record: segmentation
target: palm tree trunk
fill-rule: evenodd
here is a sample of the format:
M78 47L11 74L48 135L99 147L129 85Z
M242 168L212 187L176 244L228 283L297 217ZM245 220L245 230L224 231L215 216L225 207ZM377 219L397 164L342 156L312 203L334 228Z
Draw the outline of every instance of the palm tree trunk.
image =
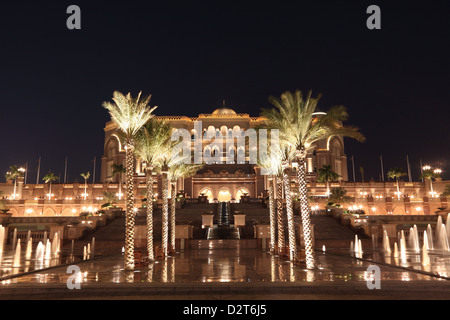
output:
M270 251L273 252L275 247L276 237L276 219L275 210L274 195L273 176L269 176L268 180L269 184L269 207L270 229Z
M296 246L295 229L293 211L293 206L291 192L290 173L290 169L286 168L283 172L283 179L285 192L286 206L287 217L288 229L289 251L289 256L291 261L293 261L297 250Z
M16 197L16 187L17 179L14 179L14 193L13 198L15 201Z
M330 195L330 191L328 178L326 182L327 195L327 199L329 199Z
M312 235L310 213L310 209L307 191L307 186L305 164L306 152L303 147L299 158L298 169L298 180L299 190L300 204L302 223L303 234L303 238L305 245L306 265L307 269L313 269L315 265L315 260L313 247L312 242Z
M277 200L276 198L277 208L277 215L278 237L278 250L281 250L285 245L284 233L283 212L283 197L282 199L283 191L283 182L282 177L278 176L276 178Z
M49 202L51 199L51 186L52 184L50 180L49 187Z
M147 225L147 252L149 260L154 260L153 235L153 185L152 170L147 168L146 172L146 176L147 192L146 196L147 200L147 215L146 219Z
M122 173L119 173L119 200L121 200L122 196Z
M168 173L166 172L162 172L162 197L163 201L162 214L162 247L164 255L165 256L167 256L168 238L168 225L169 219L168 204Z
M172 250L175 250L175 239L176 223L175 219L176 207L175 184L173 182L171 190L171 204L170 223L170 243L172 247Z
M126 208L125 245L124 264L125 270L134 270L134 236L135 218L133 208L134 210L134 182L133 178L134 174L134 144L130 141L126 146Z
M399 200L400 198L399 183L399 179L397 177L396 181L397 179L397 196Z

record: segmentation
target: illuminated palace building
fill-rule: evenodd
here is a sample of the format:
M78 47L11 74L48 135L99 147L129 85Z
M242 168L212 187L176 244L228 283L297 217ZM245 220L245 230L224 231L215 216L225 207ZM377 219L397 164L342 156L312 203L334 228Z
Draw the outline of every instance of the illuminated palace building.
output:
M261 174L261 169L249 159L250 148L257 148L249 142L250 138L244 138L247 143L240 145L237 141L231 145L226 143L226 137L245 137L247 130L252 129L262 124L263 118L259 117L251 117L247 114L239 114L229 108L223 107L215 110L210 114L201 114L197 117L175 116L160 116L156 118L169 124L174 129L184 129L189 131L192 140L191 145L192 155L194 151L194 139L199 136L197 131L202 130L201 150L204 157L213 157L219 161L207 161L203 158L204 167L193 177L180 179L177 184L177 189L183 191L188 197L195 198L201 195L207 196L209 201L227 201L236 202L241 200L241 196L245 195L252 199L262 198L268 188L268 181L266 175ZM324 165L331 165L334 171L340 175L342 180L347 181L347 159L344 153L343 138L335 136L327 141L320 141L310 153L307 159L307 170L310 180L314 178L318 168ZM113 164L124 164L125 154L116 132L116 125L112 122L107 122L105 129L105 146L102 161L101 181L119 183L119 175L113 175ZM140 159L136 159L136 170L137 180L144 184L144 174L145 164ZM215 137L223 137L220 144L214 143ZM213 139L204 139L207 135ZM293 184L296 179L293 175Z
M325 184L317 182L317 170L325 165L331 165L333 171L340 175L339 181L329 183L330 188L342 187L351 198L350 202L343 204L345 209L359 209L370 215L413 215L434 214L438 208L447 208L447 198L440 197L447 182L440 179L411 182L400 181L398 185L395 181L377 182L348 182L347 158L342 137L336 136L329 139L320 141L309 150L306 165L312 210L324 209L327 203L327 188ZM104 191L112 192L120 197L118 205L124 208L124 198L121 194L125 185L119 185L120 175L113 175L113 164L124 164L125 151L118 137L117 127L110 120L105 127L104 153L101 164L101 183L72 183L68 184L53 183L50 191L50 184L24 184L23 178L0 184L0 190L8 199L6 205L13 216L75 216L84 211L98 211L104 202L103 195ZM213 155L218 161L206 164L192 177L179 179L175 184L177 194L183 194L193 202L197 201L263 202L267 194L269 181L256 164L251 164L248 158L251 148L255 148L254 143L227 145L223 142L221 154L217 146L211 147L211 139L202 139L201 150L204 156ZM191 151L194 151L194 138L199 136L197 123L201 122L202 133L208 130L210 136L234 137L245 136L247 132L261 124L264 119L260 117L252 117L248 114L239 114L229 108L221 107L208 114L201 114L197 117L177 116L157 116L156 119L165 121L174 129L183 129L191 134ZM142 198L145 187L145 163L136 157L135 194L137 199ZM162 193L160 176L155 176L154 192L160 203ZM295 172L293 171L291 189L295 192ZM298 206L293 207L298 213ZM319 111L316 116L321 116Z

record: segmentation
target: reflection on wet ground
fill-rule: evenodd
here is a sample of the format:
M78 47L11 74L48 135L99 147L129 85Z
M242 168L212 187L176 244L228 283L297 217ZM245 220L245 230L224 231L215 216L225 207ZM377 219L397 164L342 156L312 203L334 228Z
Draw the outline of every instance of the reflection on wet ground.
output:
M198 250L190 249L163 260L158 260L146 266L137 267L134 272L125 272L123 268L123 255L104 256L80 263L81 257L64 256L52 263L71 263L70 259L75 259L73 263L78 265L81 271L80 275L82 283L125 283L129 282L162 283L197 283L220 282L272 283L277 282L355 282L368 281L367 269L371 262L353 259L348 251L330 251L325 253L318 251L316 254L317 268L313 270L307 270L303 267L277 257L267 252L252 249L240 250ZM68 266L63 266L8 279L1 283L10 285L16 283L65 283L71 274L66 272ZM381 280L391 280L412 281L416 280L435 281L447 281L433 276L380 264L381 274ZM377 253L364 254L363 258L385 263L389 261ZM439 264L440 272L447 275L448 256L444 262ZM11 267L2 267L2 274L11 273ZM410 257L410 263L413 267L416 263ZM26 261L30 263L29 272L34 261ZM436 262L441 257L434 257ZM391 263L396 264L392 257Z

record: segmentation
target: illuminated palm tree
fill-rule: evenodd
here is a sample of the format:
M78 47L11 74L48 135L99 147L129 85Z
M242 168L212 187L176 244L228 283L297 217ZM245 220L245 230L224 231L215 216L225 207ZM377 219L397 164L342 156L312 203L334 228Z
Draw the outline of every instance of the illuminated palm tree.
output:
M420 178L428 179L430 180L430 184L431 194L433 197L434 193L432 182L432 179L435 178L439 178L440 176L439 172L441 171L439 170L433 170L432 168L428 167L429 168L424 168L422 171Z
M49 183L49 200L51 200L51 192L52 182L55 181L59 180L59 177L55 175L55 174L50 171L43 177L42 181L43 180L45 183Z
M17 179L23 177L24 170L23 168L19 168L15 165L11 166L8 172L5 175L6 180L14 180L14 186L13 199L17 198L16 197L16 191Z
M175 219L176 211L176 190L175 186L178 179L183 178L187 178L192 176L199 170L204 166L202 165L188 164L182 163L177 164L169 165L169 179L171 183L171 201L170 224L170 244L174 250L175 248L175 239L176 223Z
M102 206L102 208L106 208L108 209L114 206L114 205L117 201L117 198L114 192L103 191L103 198L105 201L105 202Z
M182 164L191 163L190 154L180 154L177 150L178 141L170 141L170 143L167 143L165 152L162 152L160 157L157 159L156 164L157 168L161 174L162 184L162 249L165 257L167 255L167 251L169 242L168 235L169 237L169 208L168 197L170 173L169 168L170 168L182 165Z
M291 192L291 161L294 156L294 149L287 145L269 143L271 152L269 156L265 159L260 157L259 164L265 171L264 173L275 176L277 196L277 214L278 236L278 246L280 250L285 247L283 213L283 185L284 187L284 194L286 201L286 213L288 226L289 256L293 261L296 250L296 243L293 210L293 204ZM275 224L273 202L273 186L269 185L269 211L271 222L271 245L274 246L275 240Z
M338 180L340 176L340 175L333 171L331 165L323 165L323 167L318 169L318 173L317 180L320 182L325 182L326 184L327 192L327 196L329 199L330 193L329 182Z
M268 125L272 128L279 130L280 140L289 145L296 150L296 157L298 164L297 177L299 188L299 194L302 220L303 236L305 244L306 262L306 267L311 270L315 265L314 251L312 245L312 235L310 215L311 209L309 203L307 191L306 170L306 158L308 149L312 148L313 144L317 141L330 138L332 136L343 136L355 138L359 141L363 141L364 137L356 128L342 125L341 122L347 120L348 116L345 107L341 106L332 107L327 113L318 116L316 108L320 97L316 98L311 98L311 92L304 98L300 90L295 91L295 93L287 92L283 93L280 98L270 97L269 101L276 108L268 109L263 109L262 116L267 118Z
M147 123L139 132L136 138L136 153L146 164L145 170L146 178L146 220L147 226L146 230L147 238L147 251L149 260L154 260L153 233L153 168L158 164L158 160L165 154L171 151L170 149L171 145L171 126L162 121L159 121L151 118Z
M152 108L148 106L151 96L141 99L141 91L136 98L132 98L130 92L126 96L116 90L112 97L113 102L104 102L102 106L108 110L112 120L118 127L124 143L126 152L126 213L125 248L124 260L125 270L134 270L134 227L135 223L134 210L134 183L133 179L134 173L134 157L135 139L136 135L143 125L153 116L152 112L156 107Z
M406 176L406 174L403 170L402 168L398 167L393 167L395 168L391 168L387 173L387 177L391 179L395 179L396 180L397 192L397 198L400 199L399 180L402 176Z
M119 176L119 186L118 197L120 201L122 198L122 174L126 172L126 170L123 164L112 164L112 175L113 177L117 175Z
M88 199L87 198L87 182L90 176L90 172L85 172L87 173L81 173L80 175L84 178L85 182L84 193L84 200Z
M258 164L262 169L261 173L264 175L267 175L269 187L268 191L269 195L269 221L270 239L269 246L271 252L275 252L276 238L277 218L276 214L275 201L275 195L274 180L276 179L276 175L278 171L278 167L276 164L278 159L278 155L270 153L269 157L262 159L260 156L258 159Z

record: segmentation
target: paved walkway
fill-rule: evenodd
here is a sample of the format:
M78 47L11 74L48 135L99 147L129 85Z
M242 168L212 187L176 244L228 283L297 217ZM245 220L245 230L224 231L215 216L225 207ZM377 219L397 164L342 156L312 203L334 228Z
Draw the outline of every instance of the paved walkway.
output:
M203 300L216 299L244 299L248 300L283 299L450 299L450 282L430 276L385 265L380 265L381 275L381 289L367 289L367 269L371 262L354 259L349 256L330 253L317 253L318 268L311 271L258 250L189 250L164 260L160 260L131 272L123 271L123 256L117 255L100 257L76 264L80 269L80 290L67 288L67 282L72 273L67 273L67 266L45 270L3 281L0 292L0 299L190 299L199 299Z

